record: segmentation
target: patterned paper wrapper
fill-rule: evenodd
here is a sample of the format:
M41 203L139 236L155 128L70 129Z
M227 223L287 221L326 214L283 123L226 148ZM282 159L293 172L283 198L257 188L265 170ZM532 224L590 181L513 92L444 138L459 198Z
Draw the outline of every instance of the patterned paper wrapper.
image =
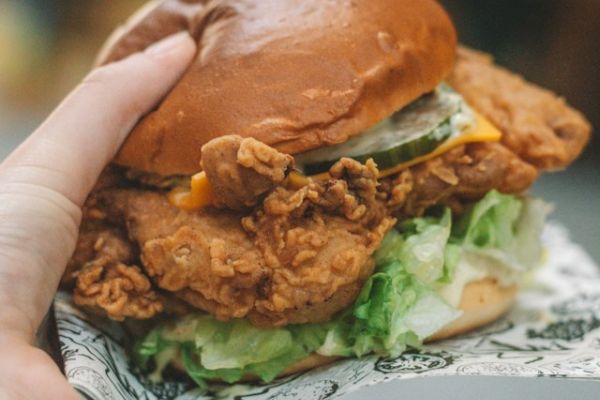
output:
M203 393L188 383L178 382L153 383L135 368L122 345L127 339L127 334L119 324L96 320L87 316L71 305L69 295L59 294L55 301L55 312L61 353L64 361L65 374L72 385L91 399L175 399L179 400L236 398L241 399L315 399L336 398L363 387L393 380L421 377L470 375L493 376L581 378L600 380L600 271L597 266L581 247L570 241L567 230L557 224L548 224L544 234L547 255L545 264L537 273L534 281L522 290L512 311L502 319L475 332L457 338L428 345L421 350L409 351L396 358L369 357L343 360L326 367L288 377L268 384L232 385L213 384Z

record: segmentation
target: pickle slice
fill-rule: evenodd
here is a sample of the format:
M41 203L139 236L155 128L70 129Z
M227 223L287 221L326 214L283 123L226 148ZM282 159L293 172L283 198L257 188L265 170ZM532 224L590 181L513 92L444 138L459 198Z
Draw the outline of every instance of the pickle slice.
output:
M432 152L443 143L452 137L458 135L474 123L473 113L465 103L461 96L446 86L440 86L436 91L421 98L371 129L340 144L321 148L296 156L297 165L308 175L313 175L328 171L330 167L343 157L352 158L363 163L372 158L381 170L393 167Z
M380 170L391 168L397 165L427 154L433 151L440 145L452 136L452 128L449 119L427 133L404 138L405 140L390 148L372 153L357 155L349 155L345 157L352 158L364 164L369 159L373 159ZM304 164L304 173L308 175L314 175L328 171L339 159L308 164Z

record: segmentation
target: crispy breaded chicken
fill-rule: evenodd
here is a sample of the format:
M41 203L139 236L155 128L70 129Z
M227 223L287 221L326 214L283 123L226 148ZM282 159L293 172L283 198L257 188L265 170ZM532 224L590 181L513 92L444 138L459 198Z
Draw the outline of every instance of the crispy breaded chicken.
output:
M127 222L131 239L140 247L140 257L147 273L160 288L187 299L193 294L197 295L193 305L210 312L222 319L245 317L253 307L258 286L269 279L270 272L265 266L262 256L241 226L241 214L214 209L206 209L199 212L189 212L181 210L170 204L164 195L151 191L117 190L105 192L101 195L105 204L114 204L112 219L117 223Z
M385 234L397 222L388 213L377 183L378 170L372 161L364 165L349 159L343 159L330 170L332 179L327 182L314 182L298 190L290 190L279 186L266 198L262 207L243 220L243 225L264 257L265 263L272 272L269 282L262 288L263 296L258 297L249 320L258 325L282 325L288 323L322 322L330 319L333 314L345 308L354 301L364 282L373 271L374 263L371 256L379 246Z
M477 200L493 189L506 193L521 193L531 186L538 176L538 170L522 160L500 143L487 142L460 146L440 156L403 171L397 176L383 181L390 194L389 205L393 213L400 218L422 215L429 207L436 205L449 205L455 212L460 212L464 204Z
M318 322L326 320L352 302L374 266L371 256L395 221L387 212L381 194L377 190L377 170L373 163L363 166L352 160L344 159L332 169L334 180L327 182L316 182L297 190L277 188L249 215L211 208L195 212L180 210L169 203L164 195L156 192L127 189L108 190L97 194L97 201L110 211L108 219L119 225L126 224L131 239L139 246L141 259L145 272L160 289L171 292L196 307L214 314L220 319L247 317L257 325L281 325L291 323ZM79 288L89 281L98 282L99 268L85 268L79 273L76 301L90 306L89 294ZM105 308L109 316L115 318L115 307L99 296L97 307ZM113 285L114 273L107 277L107 285ZM123 309L124 316L131 316L128 309ZM139 317L143 318L147 315L141 311ZM126 272L122 267L117 272Z
M157 188L143 188L119 187L113 176L95 191L89 199L77 250L70 264L69 275L77 279L74 302L103 311L111 318L149 318L181 301L192 307L209 312L220 319L247 318L255 325L268 326L325 321L352 303L375 266L371 256L396 220L420 215L433 205L447 205L460 213L466 204L478 200L492 189L517 194L527 190L543 170L564 167L580 153L589 136L589 124L559 98L492 64L489 59L462 49L457 66L449 81L474 108L494 122L503 132L502 142L462 145L442 155L411 167L392 177L379 180L376 166L370 161L363 165L349 159L341 159L330 171L331 179L296 188L289 184L285 177L293 165L293 159L255 140L232 136L220 137L202 148L202 166L217 197L217 206L196 211L184 211L170 204L165 193Z
M99 310L111 318L117 320L122 320L128 317L139 319L145 319L150 318L163 311L164 307L148 276L138 267L116 262L107 257L101 257L85 265L78 275L77 282L73 298L76 304L92 307L95 311Z
M219 205L234 210L238 210L254 206L260 197L270 190L274 185L281 184L285 178L294 161L293 157L279 152L268 146L252 138L243 139L239 136L229 135L212 140L203 147L201 153L201 165L218 197Z
M78 304L90 307L95 311L107 314L112 319L121 320L128 316L140 319L149 318L163 311L164 307L149 278L141 269L133 264L137 257L135 247L123 234L121 230L105 222L106 215L95 206L86 208L85 221L82 227L75 253L66 270L62 281L66 283L76 282L74 292L74 301Z
M540 170L554 170L564 168L578 157L589 139L591 127L582 114L567 105L564 99L547 90L526 81L519 76L493 64L492 58L486 54L462 47L459 51L456 65L448 80L449 84L461 94L469 104L483 114L503 132L502 143L517 156Z

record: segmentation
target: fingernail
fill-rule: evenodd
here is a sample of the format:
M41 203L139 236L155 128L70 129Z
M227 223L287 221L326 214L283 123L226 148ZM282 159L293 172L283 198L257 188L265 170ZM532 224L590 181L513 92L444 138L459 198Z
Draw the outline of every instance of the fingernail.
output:
M146 48L145 53L153 55L161 55L166 54L176 49L184 43L190 37L188 31L184 31L172 35L165 38L157 42Z

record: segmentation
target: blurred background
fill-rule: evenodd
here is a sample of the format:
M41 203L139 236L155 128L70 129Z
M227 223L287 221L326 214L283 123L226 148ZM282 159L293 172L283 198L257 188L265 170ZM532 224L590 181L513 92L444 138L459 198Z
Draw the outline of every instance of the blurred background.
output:
M96 52L110 32L145 1L141 0L0 0L0 160L35 128L60 100L82 77L92 65ZM500 1L448 0L442 2L455 20L462 42L493 54L498 62L522 74L528 79L556 91L577 108L583 111L596 127L600 127L600 69L600 0L506 0ZM568 171L544 176L532 191L553 201L558 208L553 217L569 227L575 238L600 262L600 173L600 139L596 135L583 157Z

